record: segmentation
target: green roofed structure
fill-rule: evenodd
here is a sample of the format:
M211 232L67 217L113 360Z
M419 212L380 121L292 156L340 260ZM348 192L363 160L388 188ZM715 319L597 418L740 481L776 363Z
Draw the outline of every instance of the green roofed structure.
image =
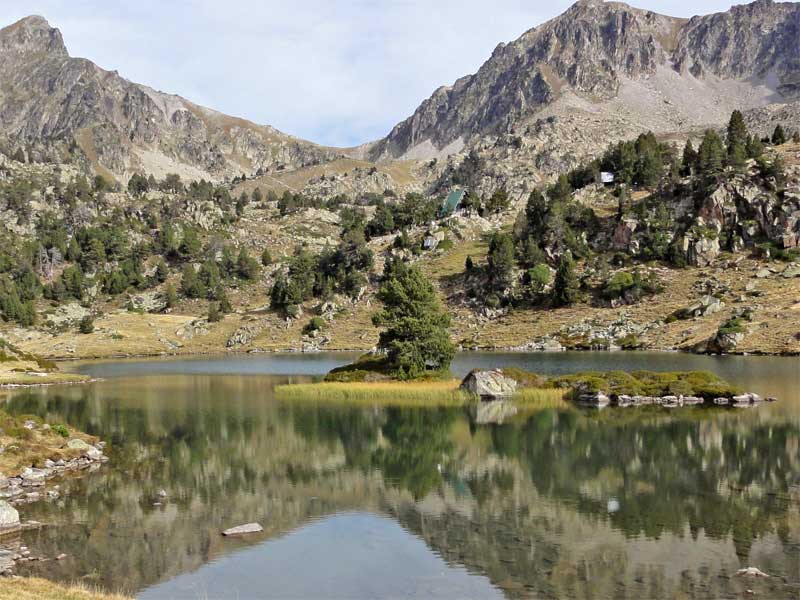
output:
M459 208L466 194L466 190L462 189L457 189L450 192L446 198L440 210L442 217L450 216Z

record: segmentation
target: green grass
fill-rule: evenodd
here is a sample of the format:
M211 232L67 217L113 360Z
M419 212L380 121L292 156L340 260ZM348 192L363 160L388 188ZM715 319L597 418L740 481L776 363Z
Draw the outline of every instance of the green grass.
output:
M673 395L698 396L706 398L729 397L741 393L741 389L729 384L712 373L703 371L679 372L666 372L636 371L631 373L620 371L611 371L607 372L590 372L554 377L549 380L550 384L561 388L574 389L580 387L592 392L601 392L611 394L658 396Z

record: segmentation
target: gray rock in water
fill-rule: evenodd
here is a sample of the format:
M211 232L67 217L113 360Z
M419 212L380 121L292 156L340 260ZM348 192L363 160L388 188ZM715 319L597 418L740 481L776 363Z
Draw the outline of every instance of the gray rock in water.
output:
M582 392L577 395L577 403L580 405L595 408L604 408L610 405L611 400L604 392Z
M0 499L0 530L18 527L20 523L18 511L6 501Z
M498 369L492 370L476 370L469 373L464 379L461 384L460 389L469 393L477 395L483 398L501 398L510 396L515 393L517 386L517 382L513 379L504 375L503 371Z
M241 535L246 534L262 532L263 528L260 524L256 523L250 523L242 525L227 529L222 532L222 535L227 536Z

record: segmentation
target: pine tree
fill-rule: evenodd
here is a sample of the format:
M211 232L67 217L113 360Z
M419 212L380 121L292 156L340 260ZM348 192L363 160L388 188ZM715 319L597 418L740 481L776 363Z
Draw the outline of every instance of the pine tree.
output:
M707 130L698 151L697 172L707 178L718 175L722 171L725 153L724 145L719 135L713 130Z
M543 236L545 230L547 210L547 202L543 194L538 190L533 190L529 196L525 207L526 229L527 236L537 239Z
M787 138L784 130L782 126L778 124L775 129L772 136L771 140L772 144L777 146L785 144L787 142Z
M492 237L490 241L488 256L488 273L491 288L495 291L502 291L510 285L514 266L514 250L513 241L510 235L500 232L496 232Z
M237 258L237 271L239 276L244 279L252 281L257 278L259 271L259 267L257 261L250 256L246 248L242 247Z
M579 284L575 271L574 264L570 251L565 251L561 256L556 272L553 289L553 303L555 307L570 306L578 300Z
M749 134L741 112L736 110L732 113L727 130L727 164L736 169L741 169L744 165L747 158L747 146Z
M427 369L434 368L443 371L448 369L456 351L449 336L450 317L441 304L434 287L416 266L410 266L398 260L387 263L383 281L376 296L383 304L383 308L373 316L374 326L383 327L379 340L379 348L387 352L388 361L394 375L400 379L413 379L425 374Z
M757 136L753 135L748 137L747 146L746 150L748 158L753 159L757 159L763 155L764 149L764 145Z
M572 187L566 174L561 174L554 185L549 188L548 193L553 202L565 202L569 200L573 191Z
M165 261L162 257L159 257L156 263L154 275L155 281L158 283L164 283L167 279L169 275L169 271Z
M186 265L182 274L181 287L181 293L188 298L202 298L206 296L206 289L199 277L197 272L192 265Z
M219 303L219 307L220 311L224 314L228 314L232 312L232 306L230 301L224 289L220 288L215 295Z
M209 305L208 318L208 322L213 323L222 320L223 316L220 310L219 305L215 302L211 302Z
M177 303L178 299L176 291L173 284L169 283L166 287L164 292L165 304L165 309L170 309L174 307Z
M79 324L79 330L81 334L91 334L94 330L94 321L91 315L85 315L81 320Z
M686 144L685 144L682 156L681 175L685 177L691 176L695 169L697 164L698 156L696 150L695 150L691 140L687 140Z

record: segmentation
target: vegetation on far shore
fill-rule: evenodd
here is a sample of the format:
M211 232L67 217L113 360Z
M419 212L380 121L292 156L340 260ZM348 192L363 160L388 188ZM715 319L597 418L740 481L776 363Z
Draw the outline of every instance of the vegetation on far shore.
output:
M55 363L19 349L6 341L0 338L0 389L4 386L15 386L76 383L88 381L89 377L85 375L59 372Z

